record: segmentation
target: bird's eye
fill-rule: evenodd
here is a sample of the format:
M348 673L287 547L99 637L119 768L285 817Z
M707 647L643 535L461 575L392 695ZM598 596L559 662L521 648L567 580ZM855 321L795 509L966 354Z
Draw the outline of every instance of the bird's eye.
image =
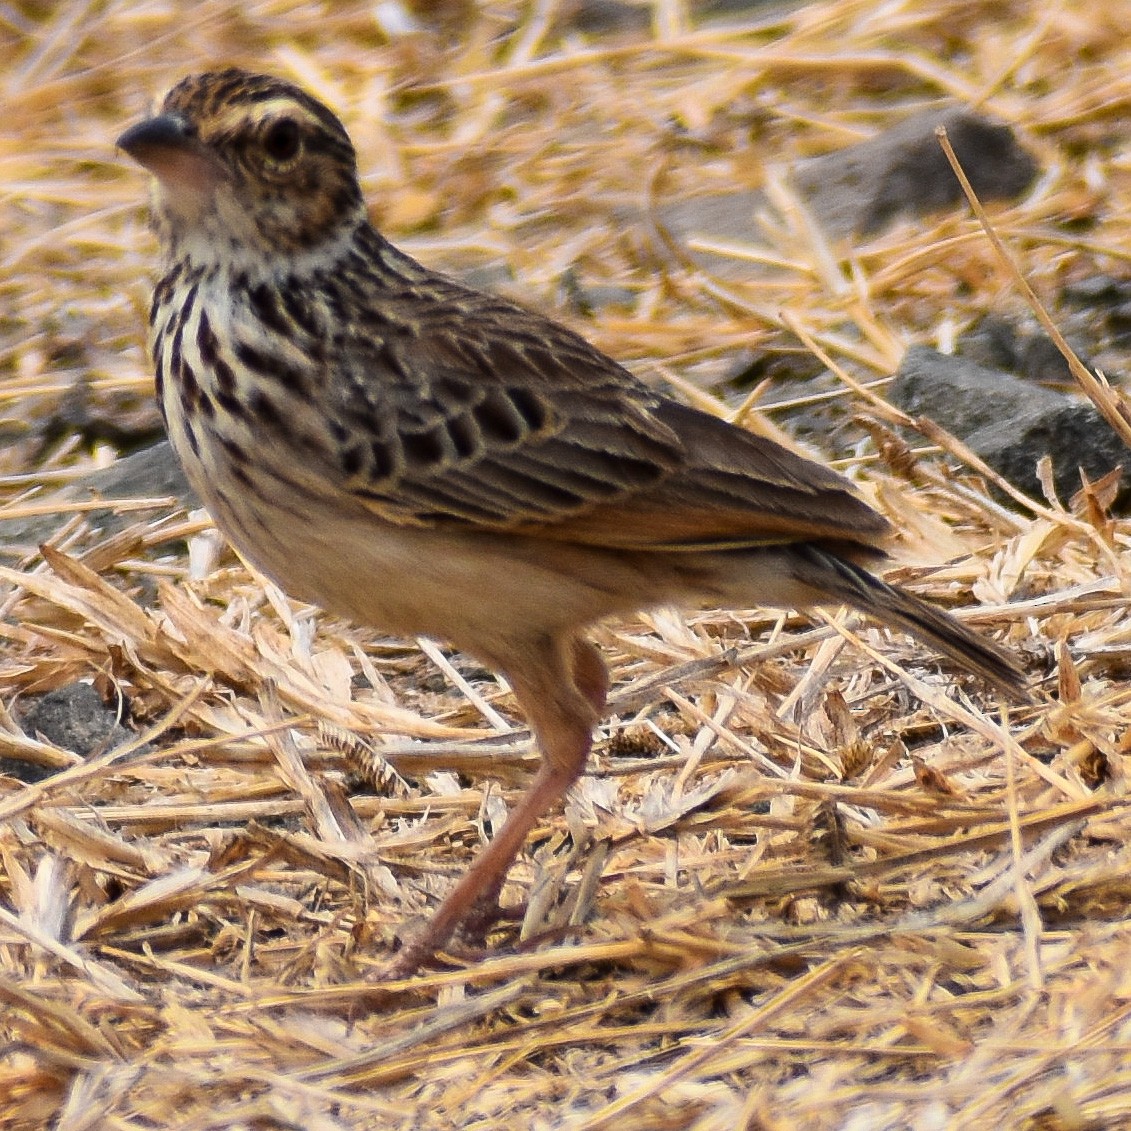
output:
M267 156L275 162L288 162L298 154L301 143L300 127L293 119L284 117L274 122L263 136L263 149Z

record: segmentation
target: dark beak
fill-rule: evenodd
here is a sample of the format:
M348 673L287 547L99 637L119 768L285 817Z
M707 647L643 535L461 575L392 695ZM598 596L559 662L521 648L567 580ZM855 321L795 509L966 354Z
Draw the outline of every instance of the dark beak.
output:
M175 114L163 113L137 123L126 130L117 140L116 145L165 184L200 189L211 188L224 177L223 166L213 151L192 132L183 118Z
M178 115L162 114L135 124L122 133L115 144L136 160L143 164L147 152L191 147L192 142L185 123Z

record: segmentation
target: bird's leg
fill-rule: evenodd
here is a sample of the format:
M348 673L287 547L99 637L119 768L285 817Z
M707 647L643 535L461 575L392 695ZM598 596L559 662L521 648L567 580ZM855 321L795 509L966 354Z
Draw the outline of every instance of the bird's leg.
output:
M584 769L585 758L591 745L593 728L601 718L606 704L608 685L607 669L598 649L582 637L574 637L569 642L567 649L567 663L573 687L587 700L593 712L593 724L588 728L584 754L580 755L577 770L562 791L562 798ZM498 877L495 884L480 894L459 929L461 934L472 940L478 940L485 936L487 929L503 915L498 899L507 874L505 869ZM543 754L543 767L548 757L546 752L550 749L530 711L526 714ZM582 705L575 704L573 710L579 718L583 712Z
M607 668L599 651L592 643L581 637L574 637L571 642L571 672L574 685L588 701L598 721L604 715L609 686L609 680Z
M532 784L508 816L502 828L474 862L457 886L447 895L422 932L405 946L387 972L390 977L408 976L443 947L467 920L497 915L498 898L509 869L537 821L560 801L583 771L607 688L607 672L596 647L577 636L562 640L548 638L521 652L522 671L516 671L512 660L507 676L541 751L542 761Z

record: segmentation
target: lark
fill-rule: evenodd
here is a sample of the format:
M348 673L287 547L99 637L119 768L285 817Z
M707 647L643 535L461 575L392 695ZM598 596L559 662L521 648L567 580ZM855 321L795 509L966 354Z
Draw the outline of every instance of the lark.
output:
M323 103L281 78L230 69L187 77L171 90L158 113L126 130L117 144L153 175L152 214L164 265L152 301L150 344L167 432L195 490L238 551L295 597L388 633L443 638L506 678L541 750L540 769L502 828L395 962L402 974L434 956L470 918L485 921L529 832L580 776L605 705L607 667L585 631L602 619L662 605L726 608L848 606L917 637L994 687L1015 695L1026 681L1011 655L930 604L872 574L892 530L841 476L766 439L660 394L569 329L537 313L434 272L395 248L371 225L359 183L355 150L341 122Z

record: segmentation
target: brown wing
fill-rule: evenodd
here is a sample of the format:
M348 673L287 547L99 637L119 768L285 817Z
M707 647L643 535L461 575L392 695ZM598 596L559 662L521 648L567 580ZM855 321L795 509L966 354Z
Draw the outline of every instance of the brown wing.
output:
M680 438L683 458L680 468L628 498L612 500L538 530L542 537L625 549L687 551L745 547L812 539L832 539L871 544L889 532L889 523L854 493L847 480L822 465L800 457L772 441L675 402L663 400L653 414Z
M386 333L375 357L371 345L351 356L358 373L349 384L349 403L335 412L346 423L338 459L356 496L390 520L427 525L450 523L509 528L528 523L552 523L656 484L679 467L683 459L679 439L653 413L653 395L599 355L570 359L534 343L490 340L478 343L472 355L458 356L446 336L408 341ZM587 368L593 372L584 384L570 375ZM604 361L605 375L594 364L594 358ZM373 371L381 375L379 381L364 380Z
M502 300L430 280L439 290L428 305L414 304L411 320L392 317L388 303L346 353L349 372L330 384L346 396L335 412L349 425L342 432L339 461L357 498L390 521L422 525L462 525L615 548L695 550L821 538L872 541L887 530L887 522L858 498L843 477L768 440L657 395L570 330Z

